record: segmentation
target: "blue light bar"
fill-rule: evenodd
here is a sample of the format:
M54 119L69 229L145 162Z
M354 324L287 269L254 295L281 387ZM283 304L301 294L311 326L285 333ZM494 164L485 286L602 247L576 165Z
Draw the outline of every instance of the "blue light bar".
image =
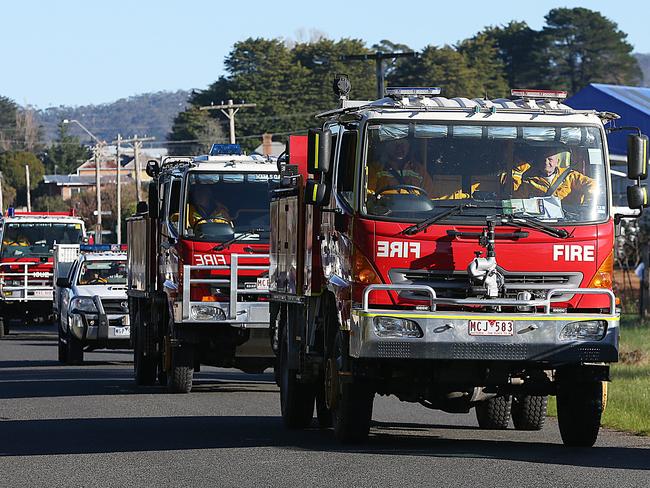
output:
M120 245L116 244L80 244L80 251L85 252L113 252L126 251L126 245L124 244Z
M238 144L213 144L210 151L210 156L229 155L242 155L242 147Z
M433 96L441 94L441 88L437 87L388 87L385 91L386 96L393 97L407 97L412 96L416 97Z
M15 209L13 207L9 207L7 210L7 216L10 217L14 217L15 215Z

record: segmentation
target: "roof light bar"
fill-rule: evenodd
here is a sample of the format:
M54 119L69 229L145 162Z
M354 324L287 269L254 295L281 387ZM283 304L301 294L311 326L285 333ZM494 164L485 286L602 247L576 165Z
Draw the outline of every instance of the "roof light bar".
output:
M119 244L80 244L80 251L85 252L122 252L127 250L127 245L125 244L117 245Z
M526 99L545 99L562 100L567 98L567 91L555 90L546 90L524 89L511 89L511 96L516 97L520 97Z
M231 155L242 155L243 153L241 146L238 144L213 144L210 151L210 156Z
M407 97L411 96L418 97L433 96L441 94L441 88L437 87L389 87L385 89L385 95L389 97Z

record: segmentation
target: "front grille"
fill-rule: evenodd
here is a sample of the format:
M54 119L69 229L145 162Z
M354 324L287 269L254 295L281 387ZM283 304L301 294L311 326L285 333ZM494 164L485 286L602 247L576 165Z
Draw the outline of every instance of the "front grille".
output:
M105 298L102 302L103 307L106 314L123 314L128 313L128 301L125 299L114 299L106 300Z
M407 284L428 285L435 290L438 297L451 298L463 298L469 296L469 275L464 271L392 269L389 273L392 284ZM545 298L548 290L556 288L576 288L580 286L583 276L581 272L511 272L498 267L499 271L503 274L505 281L505 294L507 298L516 298L518 292L524 290L530 291L534 295ZM427 299L426 293L406 291L399 294L406 299ZM554 297L557 301L569 300L572 296L567 294Z

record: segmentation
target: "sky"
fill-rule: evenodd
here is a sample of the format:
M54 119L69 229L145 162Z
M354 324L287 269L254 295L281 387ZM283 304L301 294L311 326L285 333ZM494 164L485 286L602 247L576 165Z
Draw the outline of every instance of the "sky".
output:
M536 0L507 1L503 0L438 2L413 0L389 1L384 0L333 2L318 1L186 0L115 0L101 2L96 0L10 0L2 4L0 95L8 97L20 104L43 108L62 105L81 105L105 103L137 94L164 90L203 89L224 73L223 61L236 41L251 37L282 38L307 41L311 32L320 32L333 39L348 37L363 39L369 46L383 39L406 44L415 50L431 45L451 44L473 35L487 25L503 25L512 20L522 20L535 30L544 26L544 16L551 8L580 6L598 11L617 23L637 52L650 54L650 37L647 33L647 11L640 2L584 0L578 2Z

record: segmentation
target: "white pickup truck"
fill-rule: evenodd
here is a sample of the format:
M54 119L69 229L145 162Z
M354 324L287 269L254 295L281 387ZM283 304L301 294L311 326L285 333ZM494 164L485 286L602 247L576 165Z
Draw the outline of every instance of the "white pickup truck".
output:
M58 277L55 284L55 296L58 300L58 356L60 362L70 364L82 364L84 352L97 349L123 349L130 348L130 327L126 292L127 268L126 252L105 250L96 246L81 246L81 253L66 274Z

